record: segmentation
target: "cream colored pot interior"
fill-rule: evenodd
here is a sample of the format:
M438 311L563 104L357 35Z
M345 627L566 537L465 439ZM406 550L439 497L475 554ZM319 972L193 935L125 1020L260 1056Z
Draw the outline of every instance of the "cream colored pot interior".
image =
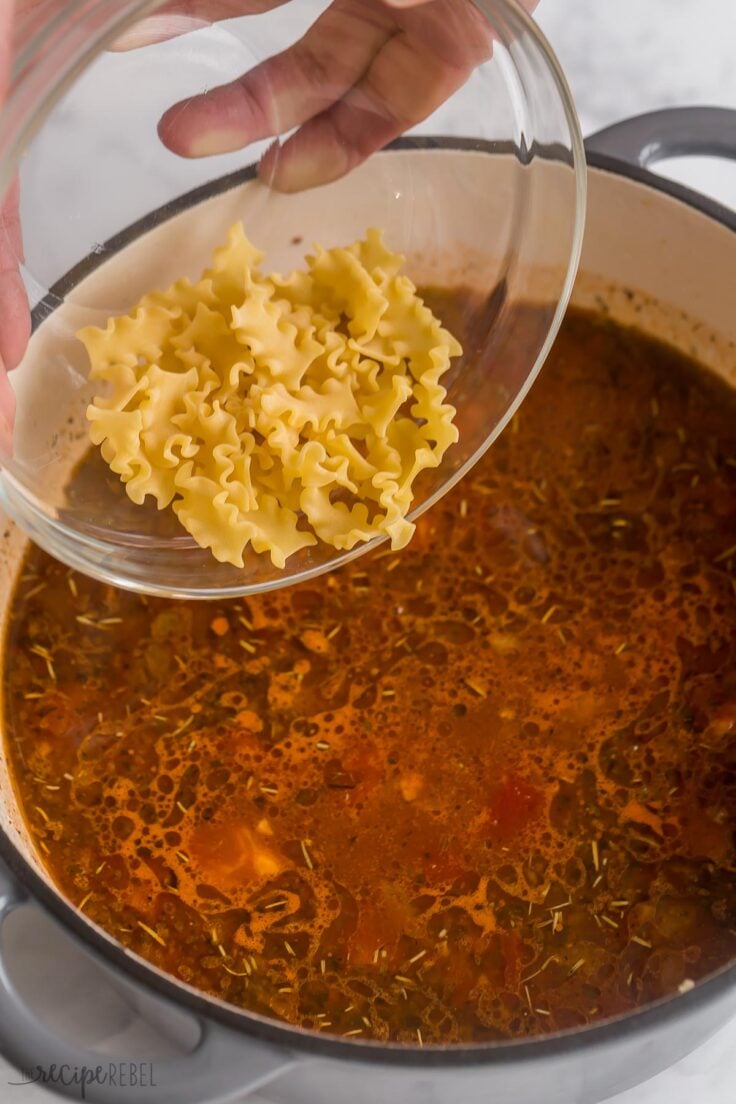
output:
M736 236L728 228L673 199L623 177L592 169L589 174L589 211L581 270L572 301L581 306L607 310L611 317L636 326L687 351L736 385L736 316L733 311L732 276L736 263ZM109 261L74 293L55 322L72 329L96 316L124 308L151 286L178 278L184 270L194 275L206 260L212 244L240 214L247 199L243 189L260 187L248 183L175 217L129 247L126 257ZM441 182L445 170L464 184L452 198L458 241L436 257L423 256L416 227L386 225L386 218L375 218L409 254L411 274L418 280L434 279L446 284L466 277L487 284L502 263L480 255L474 244L483 239L474 211L510 202L511 177L494 176L494 202L484 208L476 192L490 186L482 171L458 174L453 151L432 153L432 170ZM325 223L324 195L317 191L306 194L298 221L285 227L277 204L265 204L257 238L267 247L277 227L279 240L305 235L305 228ZM42 874L17 808L0 746L0 824L22 855ZM0 607L6 612L26 545L26 537L3 518L0 533ZM530 232L536 238L538 262L518 282L529 299L544 298L554 228L532 221ZM329 206L329 231L322 236L325 245L349 239L358 230L355 211L339 201L338 187ZM286 268L304 252L301 244L273 256L274 265ZM427 208L420 214L425 223L434 216L437 188L422 191ZM54 402L54 362L46 362L46 391ZM41 364L44 338L43 327L34 339ZM548 187L557 187L559 179L551 169ZM3 664L12 664L12 655L3 656Z

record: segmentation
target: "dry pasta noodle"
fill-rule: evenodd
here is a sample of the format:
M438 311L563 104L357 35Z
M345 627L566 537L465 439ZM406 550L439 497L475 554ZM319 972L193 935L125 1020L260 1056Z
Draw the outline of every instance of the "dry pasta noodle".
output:
M404 258L387 249L380 230L368 230L365 239L346 248L316 249L304 268L284 277L259 271L264 255L252 245L237 222L197 283L182 278L166 290L146 294L128 315L110 318L105 328L88 327L78 332L91 360L90 378L109 385L87 408L91 439L137 505L152 495L160 510L170 505L194 540L221 561L241 567L248 545L283 569L289 556L319 540L343 550L385 534L397 550L409 541L415 528L408 520L414 480L422 470L435 467L458 436L441 378L462 348L422 301L410 279L400 271Z

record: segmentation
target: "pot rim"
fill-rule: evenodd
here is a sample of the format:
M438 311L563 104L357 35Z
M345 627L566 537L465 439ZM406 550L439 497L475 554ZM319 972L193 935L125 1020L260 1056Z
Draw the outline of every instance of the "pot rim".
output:
M642 1007L602 1021L546 1035L471 1044L423 1045L324 1035L249 1011L219 1000L176 980L128 949L78 911L75 906L39 874L14 845L6 832L0 827L0 857L35 901L43 905L62 926L111 966L164 999L199 1016L271 1043L281 1044L293 1052L390 1066L449 1068L465 1065L502 1065L568 1055L585 1046L605 1047L646 1027L662 1027L711 1003L736 986L736 962L726 965L685 992L672 994ZM128 227L107 242L103 251L82 260L55 284L32 312L34 328L40 324L72 287L126 241L213 193L212 182L189 192ZM588 151L587 168L624 177L673 198L736 233L736 212L699 192L614 156ZM387 149L466 150L503 152L499 144L470 139L441 136L397 139ZM222 190L248 179L256 170L251 166L219 179Z

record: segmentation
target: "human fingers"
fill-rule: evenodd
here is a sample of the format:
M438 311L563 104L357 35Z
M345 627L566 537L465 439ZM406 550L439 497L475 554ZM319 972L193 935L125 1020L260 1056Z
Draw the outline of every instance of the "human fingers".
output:
M273 146L262 160L260 174L275 189L291 193L343 176L377 150L430 115L464 83L474 68L490 56L492 35L489 25L469 0L428 0L376 53L364 76L337 102L304 124L282 147Z
M158 128L163 143L185 158L229 152L305 124L282 148L268 151L260 174L276 188L290 191L336 178L416 122L425 118L467 78L474 67L489 55L492 34L483 16L470 0L336 0L297 44L228 84L177 103L164 114ZM191 28L191 20L204 21L276 7L285 0L180 0L165 7L163 17L190 20L180 31ZM159 26L159 36L171 37L173 25ZM535 8L537 0L523 0L528 10Z
M295 45L260 64L236 80L176 104L165 113L159 125L159 135L167 147L184 157L199 157L238 149L260 139L281 134L325 111L351 89L369 67L372 60L394 33L393 19L383 4L374 0L336 0Z

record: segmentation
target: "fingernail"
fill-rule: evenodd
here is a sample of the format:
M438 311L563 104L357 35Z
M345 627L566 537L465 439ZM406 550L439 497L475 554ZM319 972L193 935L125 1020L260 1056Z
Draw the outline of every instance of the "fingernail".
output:
M207 20L184 15L172 14L147 17L123 33L112 45L112 50L122 52L161 42L182 35L209 25Z
M185 151L185 155L194 158L207 157L232 152L241 148L248 143L241 130L221 127L204 129L191 139Z
M427 0L386 0L389 6L397 8L405 8L418 6Z
M337 149L330 149L329 154L317 148L310 149L303 147L297 150L287 144L284 148L275 143L265 153L259 165L259 178L270 187L279 192L292 193L309 189L329 182L338 178L346 171L347 165Z

